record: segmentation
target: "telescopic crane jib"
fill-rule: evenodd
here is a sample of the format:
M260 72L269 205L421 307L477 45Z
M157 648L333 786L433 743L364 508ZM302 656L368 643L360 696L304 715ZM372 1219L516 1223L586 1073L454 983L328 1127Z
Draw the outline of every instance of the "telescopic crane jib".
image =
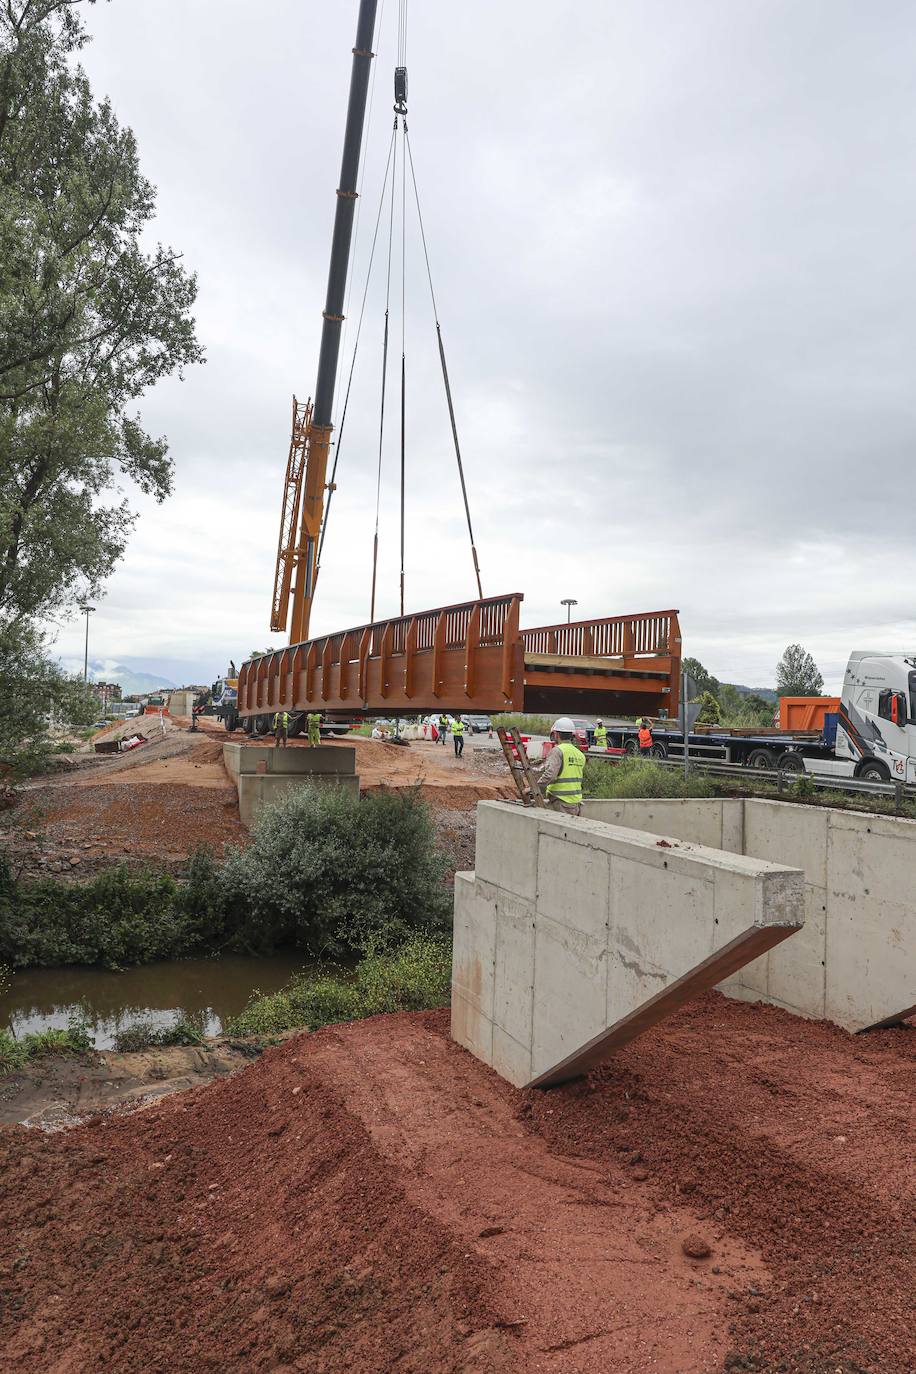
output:
M377 0L360 0L342 159L314 401L311 412L294 404L294 417L277 564L271 630L281 632L286 629L289 594L294 575L290 637L292 644L307 639L314 591L319 539L324 508L328 459L332 429L332 417L357 190L357 184L373 50ZM297 522L300 528L297 542L292 544Z

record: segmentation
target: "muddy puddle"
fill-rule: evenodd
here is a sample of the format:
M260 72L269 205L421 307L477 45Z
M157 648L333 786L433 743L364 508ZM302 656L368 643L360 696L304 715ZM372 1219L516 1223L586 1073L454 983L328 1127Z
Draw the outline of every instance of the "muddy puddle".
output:
M87 1021L98 1050L113 1049L116 1034L137 1023L151 1023L156 1028L171 1026L179 1018L191 1020L205 1036L220 1035L228 1020L243 1009L255 989L266 994L280 989L293 975L309 969L297 951L285 951L261 958L235 956L156 963L119 972L92 967L45 968L16 971L9 988L0 995L0 1027L10 1028L17 1037L51 1028L65 1028L72 1019Z

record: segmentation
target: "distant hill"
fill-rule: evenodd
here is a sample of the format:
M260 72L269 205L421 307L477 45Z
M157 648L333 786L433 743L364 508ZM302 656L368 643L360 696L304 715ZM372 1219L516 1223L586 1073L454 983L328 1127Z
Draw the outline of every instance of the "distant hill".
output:
M755 694L765 700L773 702L774 704L778 702L778 697L776 691L770 688L754 687L750 687L739 684L731 684L740 694L745 695Z
M88 674L90 681L119 682L124 696L135 695L153 692L160 688L175 689L177 684L166 676L144 671L134 671L118 661L89 659ZM68 673L82 675L83 665L82 660L64 659L61 664Z

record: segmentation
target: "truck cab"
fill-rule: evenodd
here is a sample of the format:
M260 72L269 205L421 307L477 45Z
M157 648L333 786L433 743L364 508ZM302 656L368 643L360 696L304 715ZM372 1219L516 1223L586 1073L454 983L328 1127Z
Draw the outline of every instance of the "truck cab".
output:
M916 783L916 656L880 654L862 651L851 654L845 676L838 715L835 750L837 760L849 760L855 776L873 780Z

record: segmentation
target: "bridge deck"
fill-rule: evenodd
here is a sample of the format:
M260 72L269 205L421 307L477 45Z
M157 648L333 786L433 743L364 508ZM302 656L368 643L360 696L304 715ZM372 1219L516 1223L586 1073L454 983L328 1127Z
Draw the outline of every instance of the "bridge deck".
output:
M674 716L678 707L681 643L677 611L668 611L563 624L522 631L519 626L521 593L427 611L354 628L288 647L243 663L239 676L238 709L244 722L283 709L291 711L317 710L328 716L371 715L420 715L433 712L576 711Z

